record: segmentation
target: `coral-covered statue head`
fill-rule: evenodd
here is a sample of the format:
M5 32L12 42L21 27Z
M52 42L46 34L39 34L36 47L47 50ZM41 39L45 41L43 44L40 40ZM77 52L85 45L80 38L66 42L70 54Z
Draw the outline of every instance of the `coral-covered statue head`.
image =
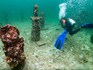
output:
M5 42L12 43L10 42L15 41L16 38L17 40L19 33L18 29L12 26L8 25L5 26L0 29L0 37L4 43Z

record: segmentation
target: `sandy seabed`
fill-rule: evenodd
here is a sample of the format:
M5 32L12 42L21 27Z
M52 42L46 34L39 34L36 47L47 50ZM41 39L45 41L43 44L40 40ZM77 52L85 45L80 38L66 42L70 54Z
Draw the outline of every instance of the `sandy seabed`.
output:
M45 26L46 29L45 30L41 30L41 37L40 41L36 42L31 41L31 26L29 22L26 22L22 23L14 23L13 25L17 27L19 30L21 35L19 36L24 37L25 43L24 50L26 51L24 52L26 56L26 63L23 69L24 70L93 70L93 45L90 41L90 37L93 33L93 29L83 29L79 32L76 34L72 36L71 37L68 33L66 40L65 39L65 43L62 50L58 50L54 47L54 43L58 35L63 31L61 27L57 24L54 24L55 22L47 24ZM5 59L5 56L2 48L3 46L2 42L0 40L0 70L11 70L9 66L4 59Z

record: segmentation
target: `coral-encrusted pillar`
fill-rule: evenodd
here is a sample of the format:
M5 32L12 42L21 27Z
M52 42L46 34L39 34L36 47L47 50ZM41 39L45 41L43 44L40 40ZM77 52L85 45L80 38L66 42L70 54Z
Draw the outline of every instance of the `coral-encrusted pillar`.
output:
M24 41L22 37L20 39L19 34L20 36L19 30L15 27L8 25L5 26L0 29L0 35L1 41L2 41L4 45L3 49L5 54L7 63L9 64L11 68L14 68L21 64L23 64L25 62L25 58L26 58L24 54Z
M31 37L32 41L39 41L40 39L40 28L39 23L41 22L39 22L41 18L41 17L38 16L38 5L35 5L34 8L34 13L33 11L34 16L32 17L31 18L32 22L32 26Z

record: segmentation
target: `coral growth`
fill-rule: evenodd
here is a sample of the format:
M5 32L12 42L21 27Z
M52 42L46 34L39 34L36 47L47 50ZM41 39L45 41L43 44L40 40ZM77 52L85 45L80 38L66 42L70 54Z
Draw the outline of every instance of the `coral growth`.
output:
M32 21L32 26L31 37L32 41L39 41L40 39L40 25L39 27L41 17L38 16L38 5L34 5L33 15L35 16L30 17Z
M7 26L2 27L0 31L0 37L4 45L3 49L6 56L6 60L7 62L10 66L10 67L14 68L15 67L19 64L23 62L24 62L25 58L25 56L23 52L24 52L24 42L23 38L20 38L19 36L20 34L17 28L9 25L5 25Z

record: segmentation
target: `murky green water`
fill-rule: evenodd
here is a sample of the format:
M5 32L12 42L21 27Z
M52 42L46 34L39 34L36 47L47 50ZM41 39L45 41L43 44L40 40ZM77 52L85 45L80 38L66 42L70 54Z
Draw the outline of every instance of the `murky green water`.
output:
M0 0L0 22L6 22L4 21L8 22L7 21L10 23L13 22L20 22L21 20L22 14L25 21L30 21L29 17L32 16L33 10L33 8L34 4L38 4L39 6L39 12L43 12L45 13L46 21L51 21L55 22L53 21L58 21L58 19L59 7L58 7L60 3L64 2L67 3L67 15L65 16L70 17L71 17L78 21L79 23L79 19L83 19L81 20L84 21L92 22L93 13L92 15L93 10L92 9L93 5L93 1L91 0Z
M24 70L60 70L64 69L68 70L75 69L73 70L78 69L82 70L83 69L91 70L93 69L92 65L93 66L93 45L90 41L90 36L93 35L93 29L88 29L82 30L73 36L67 36L67 40L65 42L64 49L60 51L56 50L54 46L54 42L58 35L63 31L60 25L58 25L59 23L59 16L58 18L59 10L59 4L62 3L67 3L66 17L68 17L74 19L78 24L85 23L93 23L93 1L91 0L0 0L0 26L7 25L5 24L10 24L16 26L19 30L21 34L22 38L23 36L25 40L25 53L27 58L26 61L26 65L24 68ZM39 17L41 12L44 12L45 20L45 26L46 30L45 31L41 31L41 40L37 43L41 44L46 43L44 46L38 47L39 46L35 43L31 41L31 22L30 17L33 16L33 8L36 3L39 7ZM0 66L3 68L0 68L2 70L10 70L9 66L8 66L4 60L5 57L3 51L1 47L0 50L0 61ZM2 42L0 40L0 46L4 47L3 46Z

